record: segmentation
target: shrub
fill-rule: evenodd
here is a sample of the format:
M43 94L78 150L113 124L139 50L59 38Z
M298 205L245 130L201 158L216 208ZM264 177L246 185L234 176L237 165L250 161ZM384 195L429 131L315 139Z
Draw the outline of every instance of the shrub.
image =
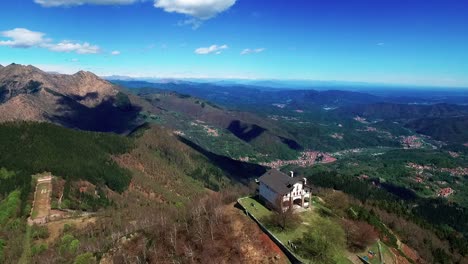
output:
M41 243L42 244L34 245L31 249L31 251L32 255L36 255L41 253L47 250L48 248L47 244Z
M86 253L79 255L75 258L74 264L92 264L97 263L96 259L92 254L92 253L87 252L89 253Z
M336 263L336 258L343 250L345 246L345 234L340 225L327 218L318 218L314 226L317 228L310 228L308 232L305 232L302 238L293 241L293 243L297 248L297 253L304 258L312 260L315 263L320 263L329 264Z
M49 232L47 227L46 226L42 226L34 225L32 228L32 238L35 239L45 239L49 237Z

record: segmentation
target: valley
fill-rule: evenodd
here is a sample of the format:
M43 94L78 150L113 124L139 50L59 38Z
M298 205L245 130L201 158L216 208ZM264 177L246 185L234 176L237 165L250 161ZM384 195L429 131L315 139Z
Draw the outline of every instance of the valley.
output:
M468 264L468 1L384 0L287 0L0 0L0 224L0 264Z
M287 263L288 259L269 237L236 206L236 199L248 196L258 209L264 206L258 197L256 180L270 169L293 171L313 186L313 205L299 221L285 227L273 220L277 212L265 208L259 218L293 250L288 240L294 241L294 249L305 261L314 260L324 263L358 263L360 257L371 257L371 263L377 263L374 252L382 252L384 259L398 263L429 263L447 259L463 263L466 259L466 235L468 231L468 157L464 131L436 125L437 134L420 131L410 125L431 118L459 118L467 113L465 106L444 104L432 106L389 103L380 104L381 97L359 93L334 91L324 92L249 88L233 93L234 88L217 86L214 90L224 95L199 92L213 89L214 84L183 89L181 84L146 87L136 87L139 83L106 82L89 73L80 73L69 77L50 74L29 66L12 65L0 69L4 90L18 91L4 96L0 110L15 115L13 120L5 119L0 125L0 197L1 216L0 256L8 264L17 260L38 263L48 260L55 263L94 263L179 261L183 263L200 263L209 258L215 263L237 262L258 263ZM81 98L79 90L63 91L61 77L80 82L97 82L85 93L98 93L88 98ZM340 246L326 248L334 256L317 260L314 246L327 246L317 239L322 231ZM34 109L33 114L24 117L3 107L16 103L18 96L25 98L23 109ZM52 108L59 114L64 97L73 106L66 111L68 119L51 118ZM29 91L32 82L37 82L34 91ZM363 238L363 231L372 236ZM14 69L15 77L8 75Z

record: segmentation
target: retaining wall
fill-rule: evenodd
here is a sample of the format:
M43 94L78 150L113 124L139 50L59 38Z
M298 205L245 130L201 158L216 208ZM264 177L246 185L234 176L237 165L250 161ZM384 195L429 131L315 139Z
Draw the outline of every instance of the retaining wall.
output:
M265 233L269 236L272 240L283 252L288 258L292 264L306 264L297 258L293 252L292 252L273 234L252 214L240 203L241 198L237 200L238 204L250 218L252 218L262 230Z

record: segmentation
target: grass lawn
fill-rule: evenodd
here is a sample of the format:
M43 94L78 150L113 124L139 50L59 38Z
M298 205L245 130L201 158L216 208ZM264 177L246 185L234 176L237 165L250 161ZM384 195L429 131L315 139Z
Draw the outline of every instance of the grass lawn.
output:
M284 231L277 229L269 230L277 237L286 245L288 240L294 240L301 237L303 233L307 231L309 227L313 225L314 218L319 217L314 211L309 210L300 213L302 219L302 223L299 227L294 230L290 230ZM252 214L260 221L265 218L273 214L273 212L264 206L254 198L248 197L240 200L240 203ZM315 202L314 202L314 206L322 206Z
M272 212L261 204L257 200L250 197L246 197L248 198L241 198L239 202L252 214L258 219L260 220L264 217L270 216L274 212Z
M353 262L343 255L339 255L341 256L337 256L335 260L336 260L337 264L353 264Z
M301 238L306 231L311 227L314 228L314 220L321 216L316 213L315 210L306 210L308 211L301 212L300 215L302 219L302 223L297 229L291 230L283 231L279 229L269 229L284 245L288 246L288 240L292 241L296 239ZM253 215L260 221L265 217L267 217L273 214L273 212L265 207L255 199L250 197L239 199L240 203ZM341 255L336 257L336 262L339 264L352 264L352 262L343 255ZM323 206L319 203L314 200L313 205L314 207ZM307 263L307 260L303 260L303 262Z
M293 230L284 231L278 230L272 230L275 235L282 241L284 241L286 245L288 240L294 240L302 237L305 232L312 226L313 228L313 223L314 219L319 216L317 214L311 211L307 211L300 213L302 221L302 224L297 228Z

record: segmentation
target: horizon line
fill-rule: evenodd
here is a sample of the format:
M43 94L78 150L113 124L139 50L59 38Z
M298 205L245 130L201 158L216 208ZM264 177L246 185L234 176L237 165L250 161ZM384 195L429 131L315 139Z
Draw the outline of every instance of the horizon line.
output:
M25 66L32 66L38 68L44 72L51 73L72 75L80 71L88 71L104 79L108 79L112 77L119 77L140 80L157 80L168 79L177 80L224 81L248 81L252 82L259 81L295 82L310 82L310 84L295 84L295 86L304 88L305 87L310 86L311 88L320 83L328 85L335 85L345 87L365 88L371 86L384 86L388 88L401 88L405 87L410 88L434 88L447 89L468 90L468 85L438 85L422 84L406 83L384 82L360 81L343 80L323 79L299 78L279 78L232 76L220 77L198 76L184 76L174 77L177 73L170 77L145 76L141 76L122 74L97 74L94 70L83 67L79 70L66 71L64 66L61 72L59 69L50 70L45 69L43 68L48 68L47 65L42 65L24 64L12 62L8 64L0 64L4 67L14 64ZM115 78L114 80L125 80L123 79ZM262 87L270 87L268 86L256 85ZM250 85L255 86L255 83ZM313 84L315 81L317 84Z

